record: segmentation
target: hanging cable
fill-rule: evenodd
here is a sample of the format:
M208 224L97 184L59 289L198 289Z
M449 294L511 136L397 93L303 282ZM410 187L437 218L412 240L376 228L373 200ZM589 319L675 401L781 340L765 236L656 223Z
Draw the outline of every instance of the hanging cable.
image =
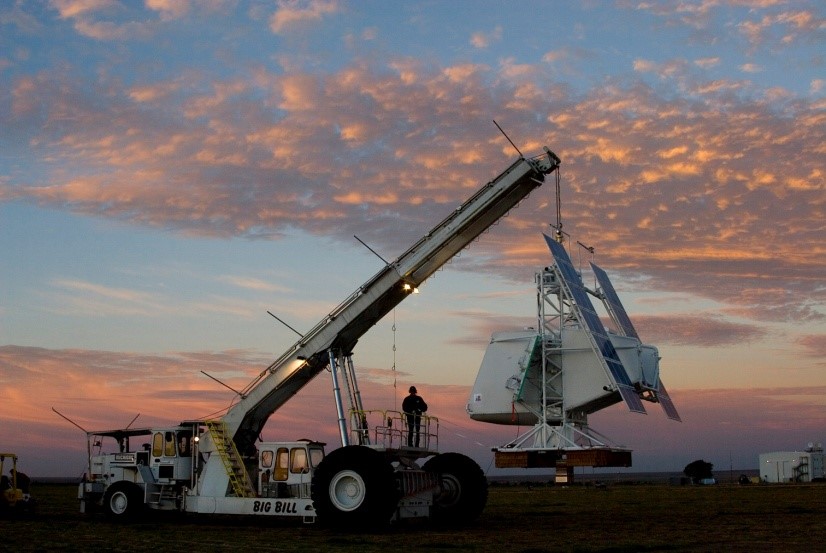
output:
M556 217L557 227L560 231L562 227L561 212L561 181L560 170L558 167L555 172L556 203Z
M556 206L556 222L555 239L560 243L563 243L561 208L561 172L558 166L555 171L555 184Z
M397 384L396 361L396 310L394 307L393 312L393 317L392 332L393 336L392 343L392 349L393 361L392 368L393 384L393 388L394 410L397 410L397 403L398 399Z

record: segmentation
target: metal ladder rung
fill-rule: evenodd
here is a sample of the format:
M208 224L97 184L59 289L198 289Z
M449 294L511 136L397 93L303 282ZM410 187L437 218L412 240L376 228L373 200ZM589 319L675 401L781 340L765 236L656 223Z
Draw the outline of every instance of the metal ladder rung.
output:
M207 427L212 436L228 477L230 483L234 492L237 497L256 497L255 491L252 488L246 469L240 459L240 455L237 450L234 443L227 435L226 422L219 420L206 421Z

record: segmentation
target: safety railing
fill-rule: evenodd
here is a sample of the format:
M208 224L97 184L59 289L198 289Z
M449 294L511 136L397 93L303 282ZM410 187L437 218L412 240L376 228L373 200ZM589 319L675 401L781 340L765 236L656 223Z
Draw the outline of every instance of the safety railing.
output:
M386 449L434 451L438 451L439 425L439 418L424 414L418 416L418 441L416 434L417 429L415 418L410 425L409 418L413 416L394 410L366 410L362 411L350 410L350 438L352 444L369 445L375 445Z

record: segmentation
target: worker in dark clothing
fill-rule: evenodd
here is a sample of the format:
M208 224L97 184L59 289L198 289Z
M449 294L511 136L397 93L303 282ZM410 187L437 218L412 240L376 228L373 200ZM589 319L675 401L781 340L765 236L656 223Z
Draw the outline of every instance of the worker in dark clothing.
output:
M415 386L409 387L409 394L404 400L402 404L402 409L406 416L408 431L407 443L408 447L419 447L420 443L420 431L421 415L428 410L427 404L421 397L417 395L417 390Z

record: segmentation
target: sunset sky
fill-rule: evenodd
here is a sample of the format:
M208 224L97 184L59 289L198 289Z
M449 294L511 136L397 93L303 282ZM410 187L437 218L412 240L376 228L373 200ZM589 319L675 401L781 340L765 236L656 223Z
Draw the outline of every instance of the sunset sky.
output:
M679 471L695 458L713 462L717 470L757 468L757 454L826 441L826 7L822 1L745 0L570 2L259 0L16 0L0 4L0 450L20 453L22 471L39 476L78 476L84 472L85 435L52 412L53 407L89 430L135 425L170 424L219 412L233 402L233 393L202 374L201 370L240 389L295 341L296 335L267 314L268 310L303 333L383 266L354 236L391 261L519 155L492 123L496 120L525 155L539 154L545 145L561 157L562 224L573 240L595 247L594 260L609 273L643 340L660 348L662 375L684 422L672 422L654 405L642 416L617 405L590 418L595 429L634 451L634 470ZM415 384L442 422L442 449L469 453L487 470L495 447L515 437L518 428L470 421L463 409L491 333L535 324L534 272L552 261L541 233L556 221L554 186L549 181L362 338L354 356L368 407L398 407L410 384ZM265 439L317 438L336 445L335 408L325 372L269 421ZM574 261L588 267L582 248L570 250Z

